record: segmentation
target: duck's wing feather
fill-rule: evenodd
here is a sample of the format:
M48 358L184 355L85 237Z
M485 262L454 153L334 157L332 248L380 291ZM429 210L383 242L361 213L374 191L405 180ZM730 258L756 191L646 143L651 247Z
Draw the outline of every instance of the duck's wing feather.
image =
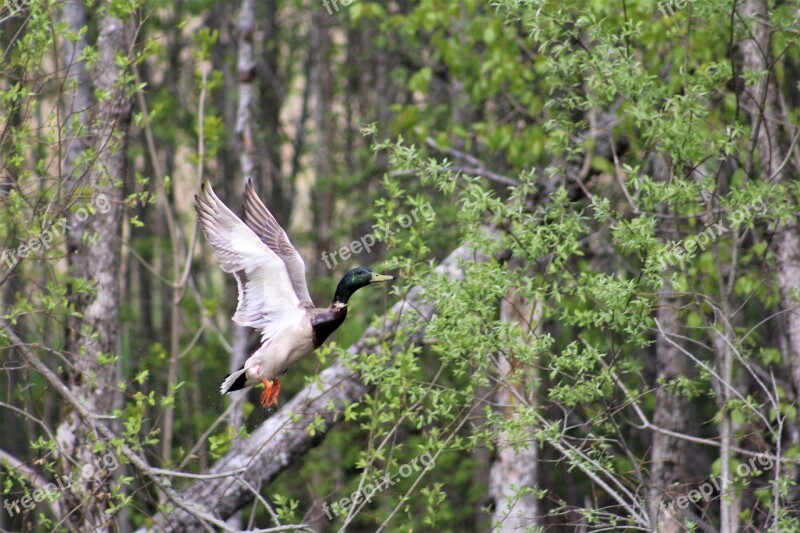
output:
M283 261L217 197L210 185L203 183L200 195L195 195L195 205L199 221L223 271L234 274L238 287L238 304L233 320L243 326L262 330L262 342L268 341L289 325L305 318L306 313L295 292Z
M261 240L264 244L284 262L293 288L302 305L309 307L314 307L307 286L304 261L299 253L291 243L286 233L257 195L249 177L245 185L244 202L244 222Z

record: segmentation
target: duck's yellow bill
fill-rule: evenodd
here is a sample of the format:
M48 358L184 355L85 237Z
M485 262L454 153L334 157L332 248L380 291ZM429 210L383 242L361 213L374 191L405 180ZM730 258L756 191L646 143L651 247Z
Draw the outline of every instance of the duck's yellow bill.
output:
M370 283L374 283L379 282L388 281L393 279L393 276L376 274L377 273L373 273L370 279Z

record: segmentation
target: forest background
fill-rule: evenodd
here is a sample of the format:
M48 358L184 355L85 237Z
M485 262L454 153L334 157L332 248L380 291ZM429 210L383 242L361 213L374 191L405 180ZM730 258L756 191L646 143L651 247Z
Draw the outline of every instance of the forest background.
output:
M0 275L0 529L18 531L288 531L798 531L800 347L800 229L797 224L800 164L800 6L796 0L390 1L8 0L0 8ZM248 176L305 258L311 294L326 306L342 273L360 263L396 277L392 285L355 294L347 321L326 346L290 369L275 412L258 407L257 391L220 397L219 384L258 344L253 333L232 324L236 285L221 271L197 225L192 196L206 179L237 213Z

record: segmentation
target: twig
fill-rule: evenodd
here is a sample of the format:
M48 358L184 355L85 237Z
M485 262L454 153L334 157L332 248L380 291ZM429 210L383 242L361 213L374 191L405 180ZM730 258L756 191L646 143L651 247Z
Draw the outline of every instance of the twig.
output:
M471 155L452 148L446 148L439 146L432 137L426 137L426 144L436 150L465 161L473 167L451 166L448 169L481 176L496 182L511 186L520 186L520 182L506 176L489 171L481 161Z

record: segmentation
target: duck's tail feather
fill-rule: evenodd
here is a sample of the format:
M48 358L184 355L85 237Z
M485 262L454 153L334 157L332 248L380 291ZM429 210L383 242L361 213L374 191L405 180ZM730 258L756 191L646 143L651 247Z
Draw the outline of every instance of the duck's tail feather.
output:
M244 364L239 370L231 374L229 374L223 382L220 388L220 392L224 394L243 389L245 386L247 379Z

